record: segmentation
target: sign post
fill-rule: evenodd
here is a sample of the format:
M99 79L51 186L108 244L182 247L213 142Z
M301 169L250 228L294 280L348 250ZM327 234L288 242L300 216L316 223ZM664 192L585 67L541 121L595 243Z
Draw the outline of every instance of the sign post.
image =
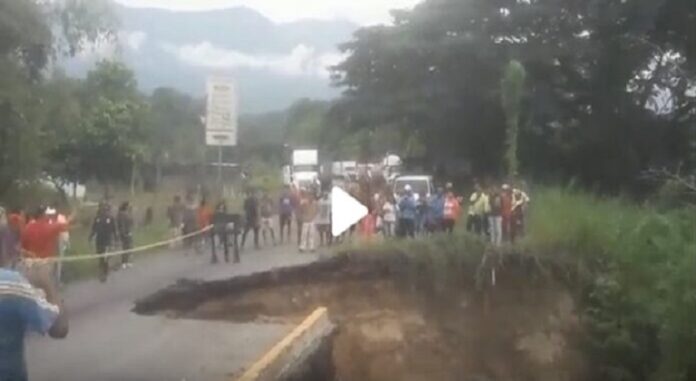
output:
M217 177L217 182L221 189L223 188L222 173L222 154L223 147L230 146L236 146L237 142L237 135L238 123L237 119L238 99L233 82L230 78L222 77L209 77L206 84L207 92L206 117L206 145L211 146L216 146L218 150Z
M222 187L222 145L218 145L218 165L217 178L217 182L220 187Z

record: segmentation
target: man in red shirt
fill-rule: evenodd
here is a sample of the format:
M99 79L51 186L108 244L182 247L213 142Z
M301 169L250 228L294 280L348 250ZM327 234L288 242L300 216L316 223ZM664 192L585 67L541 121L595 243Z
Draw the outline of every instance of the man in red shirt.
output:
M70 216L65 222L51 221L46 214L46 207L40 207L36 214L36 218L33 223L27 224L21 234L21 245L27 256L45 259L55 257L58 244L58 238L61 232L67 231L71 220Z

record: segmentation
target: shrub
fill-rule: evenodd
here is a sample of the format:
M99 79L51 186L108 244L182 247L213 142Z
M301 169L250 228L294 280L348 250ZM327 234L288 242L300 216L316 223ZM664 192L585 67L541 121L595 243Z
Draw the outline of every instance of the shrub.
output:
M589 270L579 282L582 289L582 317L588 331L587 349L592 359L597 379L612 380L683 380L696 379L696 364L691 351L696 345L696 331L692 328L696 317L696 213L690 208L660 212L648 206L639 207L619 199L606 199L579 192L558 188L541 189L535 196L528 222L529 234L522 243L525 251L544 255L548 259L560 258L576 260Z

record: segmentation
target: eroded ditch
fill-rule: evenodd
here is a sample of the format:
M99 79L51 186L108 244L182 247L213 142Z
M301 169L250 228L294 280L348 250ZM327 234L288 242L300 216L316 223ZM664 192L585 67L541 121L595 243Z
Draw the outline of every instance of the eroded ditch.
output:
M585 361L576 343L580 330L573 300L563 287L550 280L532 281L513 265L503 269L494 288L484 291L476 288L469 269L452 269L461 273L460 279L437 293L423 285L423 277L406 277L398 267L386 265L384 261L355 260L346 255L303 266L288 268L215 282L184 282L158 292L138 302L135 311L142 314L164 314L172 318L225 320L239 322L284 322L297 323L318 306L327 306L331 320L339 327L332 338L331 353L333 376L323 376L327 381L448 380L585 380Z

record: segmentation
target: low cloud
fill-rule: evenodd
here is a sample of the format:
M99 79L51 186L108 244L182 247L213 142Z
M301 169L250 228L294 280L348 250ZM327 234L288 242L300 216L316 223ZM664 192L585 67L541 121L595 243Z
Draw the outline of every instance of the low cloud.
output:
M118 45L111 40L103 37L101 37L93 41L84 42L80 50L77 54L77 58L83 60L92 60L111 59L115 57L118 50Z
M117 35L117 40L113 40L103 37L98 38L95 42L85 42L77 55L78 58L84 60L90 60L113 59L118 58L124 49L128 49L135 52L139 51L147 39L147 34L141 31L120 31Z
M134 51L139 51L141 47L147 38L147 34L141 31L132 31L128 32L123 32L119 33L119 39L123 44L129 48Z
M338 63L342 60L343 56L335 52L319 52L313 47L302 44L295 46L288 54L274 55L255 55L218 47L206 41L197 44L180 46L163 45L164 50L175 55L180 60L186 64L213 69L255 69L266 70L278 74L289 76L306 76L328 78L329 74L329 67Z
M132 7L151 7L181 11L193 11L214 10L240 6L248 7L257 11L276 22L288 22L311 18L331 20L336 19L347 19L362 25L369 25L379 23L391 23L391 18L389 11L393 9L411 8L421 0L304 0L300 2L285 0L137 0L115 0L120 4Z

